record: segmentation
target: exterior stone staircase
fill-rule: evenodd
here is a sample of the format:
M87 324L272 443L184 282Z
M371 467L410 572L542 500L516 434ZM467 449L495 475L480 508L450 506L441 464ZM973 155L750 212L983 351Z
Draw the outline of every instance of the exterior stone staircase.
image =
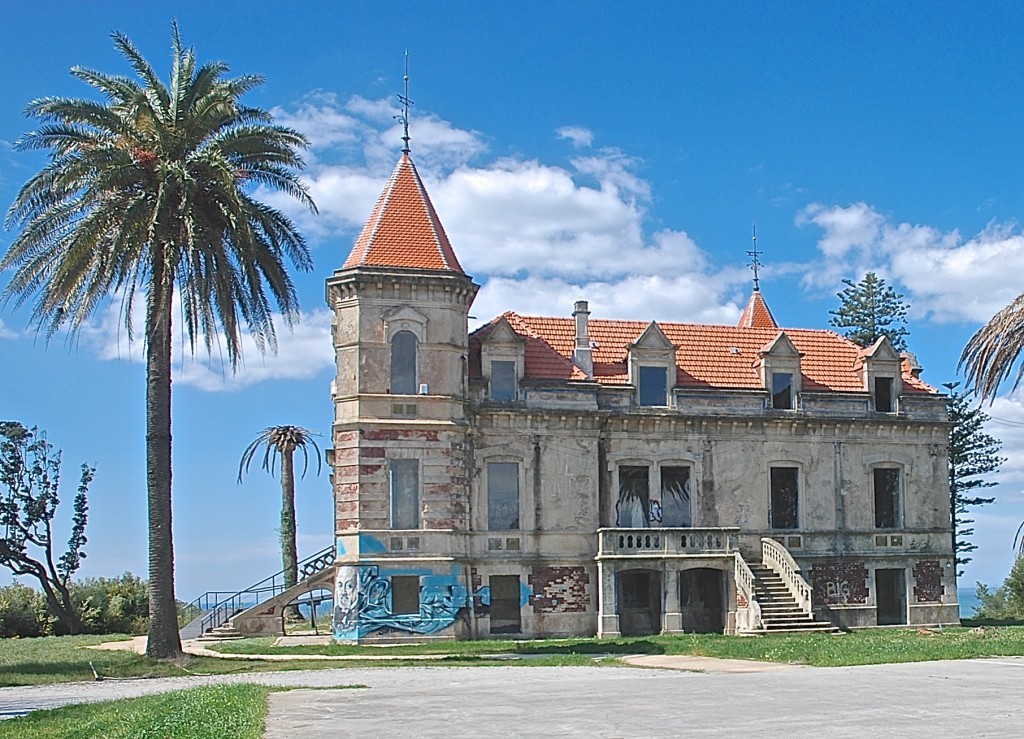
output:
M754 633L776 633L817 632L836 633L840 631L830 622L816 620L813 615L798 604L782 576L764 564L748 564L750 570L754 577L754 595L759 605L763 628Z

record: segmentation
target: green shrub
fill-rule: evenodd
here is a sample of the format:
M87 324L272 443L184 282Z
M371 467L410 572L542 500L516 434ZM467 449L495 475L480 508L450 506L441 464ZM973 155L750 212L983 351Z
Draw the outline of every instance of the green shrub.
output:
M53 619L49 616L44 595L28 586L16 582L12 585L0 587L0 637L35 637L50 634Z

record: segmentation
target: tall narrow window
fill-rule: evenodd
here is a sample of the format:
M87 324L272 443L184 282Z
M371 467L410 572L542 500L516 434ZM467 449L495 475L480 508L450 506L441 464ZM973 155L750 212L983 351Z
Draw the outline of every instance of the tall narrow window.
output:
M491 400L498 401L515 401L517 393L516 388L516 363L512 361L500 361L496 360L491 362L490 393Z
M519 502L519 463L492 462L487 464L487 509L489 530L519 530L520 507Z
M667 406L667 369L663 367L639 366L639 405L644 406Z
M419 576L395 575L391 577L392 595L392 615L405 615L420 614L420 585Z
M772 408L777 409L793 409L793 394L792 390L793 382L793 375L790 373L772 373Z
M900 528L900 503L899 499L900 475L900 470L891 468L874 468L873 474L875 527L881 529L893 529Z
M798 529L798 468L792 467L772 467L770 471L770 529Z
M663 527L692 527L690 484L690 466L666 466L661 468L661 489L662 523Z
M417 390L417 337L409 331L397 331L391 341L391 390L392 394L415 394Z
M645 466L620 466L619 471L619 498L616 506L617 518L617 526L623 528L644 528L649 526L649 509L650 505L649 486L649 469Z
M420 525L419 487L419 467L418 460L412 459L397 459L390 461L391 525L393 529L417 529Z
M887 377L876 377L874 380L874 402L876 411L881 412L889 413L893 411L893 378Z

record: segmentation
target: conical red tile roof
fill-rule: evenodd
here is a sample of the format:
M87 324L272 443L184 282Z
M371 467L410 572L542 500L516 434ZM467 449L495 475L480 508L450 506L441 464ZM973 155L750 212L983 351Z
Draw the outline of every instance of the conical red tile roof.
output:
M748 303L741 316L737 326L741 328L778 328L778 325L759 290L755 290L752 294Z
M465 274L457 258L417 171L408 153L403 153L345 263L343 270L361 266L409 268L455 272Z

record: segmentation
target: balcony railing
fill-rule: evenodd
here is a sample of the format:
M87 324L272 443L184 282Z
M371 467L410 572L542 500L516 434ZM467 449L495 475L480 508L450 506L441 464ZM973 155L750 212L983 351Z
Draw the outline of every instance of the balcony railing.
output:
M603 529L599 531L600 537L599 556L625 556L652 557L722 554L729 554L738 550L737 542L738 528L655 528L650 529Z

